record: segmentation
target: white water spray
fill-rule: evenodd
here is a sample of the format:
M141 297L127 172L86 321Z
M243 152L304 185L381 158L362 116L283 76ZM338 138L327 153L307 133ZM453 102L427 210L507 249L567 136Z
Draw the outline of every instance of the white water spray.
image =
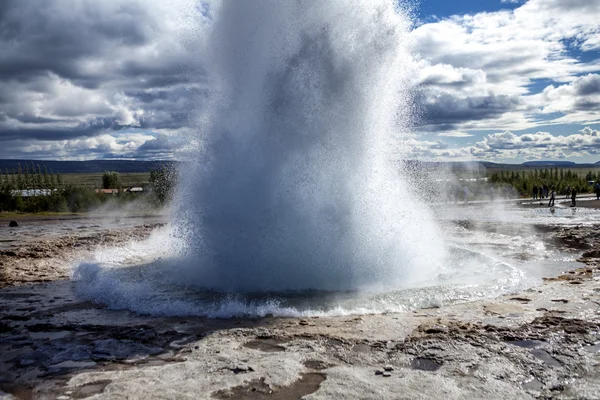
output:
M187 247L185 266L176 279L205 288L227 291L276 291L306 289L336 290L404 287L429 277L443 263L446 251L442 237L431 215L404 181L397 162L403 132L407 129L412 109L408 77L412 60L407 40L410 21L393 0L340 0L316 1L282 1L224 2L212 10L213 23L203 55L212 91L194 139L202 143L192 168L185 166L176 208L175 223L181 227Z

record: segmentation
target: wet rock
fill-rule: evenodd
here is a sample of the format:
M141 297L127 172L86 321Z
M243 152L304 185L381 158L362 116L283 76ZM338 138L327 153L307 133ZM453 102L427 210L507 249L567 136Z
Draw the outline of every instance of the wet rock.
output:
M522 302L530 302L533 301L529 298L523 297L511 297L509 300L517 301Z
M253 372L254 370L253 368L245 364L239 364L230 370L236 374L241 373Z
M391 372L386 372L388 371L382 373L383 378L384 377L390 377L392 376Z
M394 370L394 367L391 365L387 365L384 367L384 371L388 371L389 372Z
M581 255L585 258L600 258L600 250L593 250L591 251L585 252Z
M9 227L17 227L19 226L17 222L15 221L10 221L9 223Z
M441 334L449 332L447 326L437 323L431 324L433 323L426 323L419 326L418 329L423 332L427 334Z

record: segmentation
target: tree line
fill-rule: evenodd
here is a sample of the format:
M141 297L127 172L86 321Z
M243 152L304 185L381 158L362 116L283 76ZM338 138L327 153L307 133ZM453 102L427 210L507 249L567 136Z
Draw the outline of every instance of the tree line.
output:
M10 170L0 171L0 212L4 211L36 213L41 212L83 212L92 210L110 202L117 205L134 200L143 200L146 205L159 208L170 201L175 184L176 178L176 172L173 167L160 167L150 172L150 181L145 187L143 193L133 193L123 189L118 172L106 171L102 177L102 186L106 189L120 189L114 193L107 193L79 184L65 184L61 175L42 165L32 163L23 165L19 164L17 168Z
M585 175L576 173L569 169L555 168L536 169L529 171L501 171L492 173L489 180L493 184L507 184L512 186L521 195L526 196L530 196L533 192L534 187L538 187L546 185L550 188L554 187L558 194L566 194L568 188L575 188L578 193L584 193L593 191L593 186L588 182L598 182L600 179L600 171L596 172L590 171Z
M26 164L23 168L19 162L17 169L6 169L3 174L0 170L0 186L5 187L9 187L14 190L26 190L49 189L53 189L62 186L62 179L61 175L49 169L44 164L43 168L38 164Z

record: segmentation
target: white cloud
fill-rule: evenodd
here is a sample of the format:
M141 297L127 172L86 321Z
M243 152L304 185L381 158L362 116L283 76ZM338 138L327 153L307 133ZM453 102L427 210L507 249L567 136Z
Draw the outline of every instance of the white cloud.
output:
M30 2L0 2L0 122L1 156L56 154L57 158L87 158L138 154L166 155L180 146L170 139L189 125L188 117L198 105L206 90L199 51L207 37L205 30L210 20L199 7L197 0L113 0L106 2L91 0L47 0L42 8ZM422 106L422 117L417 130L434 133L441 138L466 138L478 130L501 131L469 147L453 148L441 140L414 144L415 154L425 154L429 157L534 157L596 154L594 135L582 132L567 136L573 142L542 132L529 136L515 135L510 132L553 124L591 125L600 123L600 58L586 62L573 56L571 50L594 52L600 51L600 2L587 0L501 0L516 5L510 10L449 17L415 27L408 39L418 51L411 80L420 87L416 101ZM122 130L133 127L149 133L134 135ZM556 149L543 147L550 142Z
M455 159L506 160L518 158L527 160L571 158L600 155L600 131L587 127L578 132L568 135L554 135L543 131L518 135L509 131L499 132L486 135L483 139L471 145L454 148L441 141L414 141L410 143L413 149L412 156L428 159Z
M575 91L568 93L564 89L542 96L533 91L530 85L544 79L557 86L575 84L581 74L593 75L600 70L600 59L590 62L583 62L570 55L571 47L586 52L600 48L600 26L598 22L600 3L587 1L529 0L516 9L470 15L455 16L417 27L411 34L420 57L415 81L420 84L423 103L428 111L423 122L428 130L509 129L519 130L552 123L573 123L590 124L600 121L598 114L590 111L582 112L577 105L585 106L581 95ZM560 101L550 100L551 95L560 97ZM550 115L558 111L568 116Z

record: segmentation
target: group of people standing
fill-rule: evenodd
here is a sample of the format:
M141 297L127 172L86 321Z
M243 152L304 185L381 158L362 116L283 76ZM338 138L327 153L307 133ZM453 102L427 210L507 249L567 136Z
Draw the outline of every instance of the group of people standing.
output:
M545 184L542 185L538 187L537 185L533 187L533 199L543 199L548 198L549 192L549 187Z
M554 186L549 187L545 184L533 187L533 199L544 199L549 198L548 207L553 207L555 203L556 191ZM576 197L577 193L576 189L569 186L567 186L565 199L571 197L571 207L576 207ZM596 195L600 198L600 188Z

